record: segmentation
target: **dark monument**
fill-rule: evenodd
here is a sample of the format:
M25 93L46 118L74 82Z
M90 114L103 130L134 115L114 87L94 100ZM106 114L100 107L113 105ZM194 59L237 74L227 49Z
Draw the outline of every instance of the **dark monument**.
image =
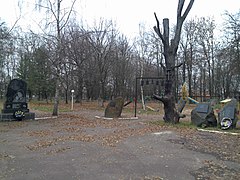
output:
M27 101L26 97L27 85L25 81L18 79L15 79L11 80L8 86L6 96L6 100L3 107L2 112L0 115L1 120L16 120L29 119L33 119L35 118L35 114L29 112Z
M192 110L191 115L191 122L195 125L199 127L213 127L217 126L217 120L212 107L210 104L211 103L199 103L196 108Z
M231 101L224 106L218 114L218 122L220 125L222 129L224 129L235 128L237 123L238 118L237 115L237 101L236 99L232 99Z
M121 116L122 111L124 104L124 99L122 97L118 97L114 99L115 100L110 101L105 110L105 112L104 116L108 118L116 118Z

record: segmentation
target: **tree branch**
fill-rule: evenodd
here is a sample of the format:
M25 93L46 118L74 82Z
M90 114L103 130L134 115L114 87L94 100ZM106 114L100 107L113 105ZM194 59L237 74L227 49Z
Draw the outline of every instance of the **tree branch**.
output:
M152 96L153 99L163 102L163 103L167 101L169 99L166 97L162 97L158 95L154 94Z
M161 39L163 43L164 44L165 44L165 40L160 30L160 28L159 21L155 12L154 13L154 14L157 24L158 25L153 27L155 31Z
M177 22L175 34L174 39L174 45L176 50L177 50L177 46L175 45L178 45L180 40L180 36L183 23L191 9L194 2L194 0L191 0L188 5L183 15L184 16L181 16L183 7L184 5L185 0L179 0L178 8L177 13Z
M154 94L153 93L152 98L160 101L163 101L163 97L162 97L158 95Z
M185 0L179 0L178 4L177 13L177 17L181 17L182 13L182 11L184 4Z
M9 34L10 35L11 32L15 27L18 22L21 18L20 16L14 23L10 30L9 29L7 33L6 34L6 38Z
M54 11L53 6L50 0L48 2L50 6L50 9L48 7L48 11L49 9L53 15L56 21L58 21L59 20L57 16Z
M191 9L193 5L194 1L195 0L191 0L188 5L182 17L183 21L184 21Z
M71 14L73 10L74 5L76 1L77 0L74 0L72 3L71 7L66 20L64 24L62 25L61 30L64 26L65 28L66 23L67 24Z
M177 65L173 67L171 68L173 69L178 68L184 64L182 63L181 63Z

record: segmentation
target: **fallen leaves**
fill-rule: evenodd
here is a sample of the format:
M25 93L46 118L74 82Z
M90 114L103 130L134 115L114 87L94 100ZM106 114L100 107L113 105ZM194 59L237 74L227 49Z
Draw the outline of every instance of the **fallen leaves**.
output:
M80 141L83 142L92 142L96 141L102 145L107 146L114 147L125 139L129 137L136 136L141 136L147 133L152 133L157 132L160 130L172 130L178 132L182 137L181 143L184 142L184 146L190 149L197 151L213 154L219 158L225 160L235 161L240 162L240 136L230 136L222 134L216 134L205 132L199 132L194 129L182 128L166 126L165 124L161 125L162 126L152 124L134 121L109 120L97 119L92 119L88 117L77 114L64 114L56 120L50 121L44 125L49 125L49 129L41 129L34 131L28 131L26 135L41 138L41 139L36 140L33 144L25 146L30 150L34 150L45 149L49 147L57 145L59 141L60 142ZM177 141L172 143L178 143Z
M14 159L15 157L16 156L5 153L0 153L0 160L10 159Z
M40 149L49 147L57 144L57 141L55 140L43 140L39 141L33 144L25 146L28 150L33 151L39 150Z
M213 154L219 158L220 159L224 160L228 160L236 162L240 162L240 136L236 136L221 134L216 134L208 132L203 132L193 131L191 132L186 133L181 133L184 142L187 142L183 145L188 148L197 151Z
M111 146L113 147L117 145L117 143L118 143L127 138L133 136L141 136L145 134L155 132L161 129L163 129L162 128L158 126L149 125L145 125L143 126L131 127L131 126L127 128L120 129L114 130L114 131L107 134L102 135L100 138L102 140L101 144L104 145Z
M27 131L27 135L29 136L42 137L53 135L53 131L49 130L41 130L37 131Z
M48 155L51 155L65 152L70 149L72 148L68 146L67 147L63 147L51 150L45 153Z
M5 132L7 132L11 129L21 128L22 127L27 126L27 123L23 121L8 121L4 122L4 121L0 123L0 133Z
M191 172L191 173L197 180L201 180L210 179L208 180L223 179L234 180L239 179L240 175L240 172L232 168L228 168L227 166L222 163L217 163L213 161L205 161L204 163L204 167L201 168L195 171Z
M70 136L65 138L64 140L67 141L67 140L76 141L88 142L92 142L95 141L95 136L83 134L74 134L76 135L72 135Z
M32 144L24 146L29 150L34 151L47 148L51 146L57 145L59 141L60 142L75 141L89 142L93 142L95 140L94 137L94 136L83 134L72 134L74 135L66 136L62 136L46 140L44 139L37 141Z
M34 153L42 153L45 155L56 155L61 153L65 155L64 153L72 149L81 147L82 148L79 152L79 156L85 155L88 156L87 149L88 148L96 147L95 144L106 146L101 148L111 149L111 148L116 146L130 137L137 136L142 136L146 134L156 133L159 137L163 134L167 134L173 132L180 135L181 139L169 139L169 142L183 145L181 147L205 153L209 153L223 160L228 160L240 163L240 136L232 136L221 134L216 134L205 132L199 132L195 129L183 128L176 126L171 126L164 124L160 125L149 123L150 120L156 120L157 115L146 115L137 120L106 120L94 118L96 114L91 114L96 111L85 110L84 112L74 112L61 114L57 119L49 119L36 121L3 123L0 126L0 133L8 132L9 128L15 129L9 132L13 133L16 128L18 134L22 133L19 138L11 138L20 146L24 146L28 151L35 151ZM236 179L240 176L238 172L222 164L221 165L218 160L216 162L206 161L201 169L200 169L191 173L198 179L222 179ZM9 160L15 157L2 152L0 155L0 159ZM141 145L136 147L143 152L147 153L146 149L150 149L153 147ZM161 179L161 177L155 177L146 174L145 179ZM5 137L0 143L5 144ZM112 148L112 149L117 150L118 148ZM101 113L97 111L98 115ZM101 154L97 155L95 156L101 156Z

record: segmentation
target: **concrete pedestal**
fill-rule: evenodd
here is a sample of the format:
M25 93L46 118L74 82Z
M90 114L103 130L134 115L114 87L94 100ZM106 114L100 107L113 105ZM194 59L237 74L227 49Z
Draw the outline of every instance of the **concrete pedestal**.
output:
M0 121L15 121L18 119L14 118L14 117L13 113L0 113ZM24 112L25 116L22 120L30 120L30 119L34 120L35 118L35 113L30 112L26 112L25 114Z

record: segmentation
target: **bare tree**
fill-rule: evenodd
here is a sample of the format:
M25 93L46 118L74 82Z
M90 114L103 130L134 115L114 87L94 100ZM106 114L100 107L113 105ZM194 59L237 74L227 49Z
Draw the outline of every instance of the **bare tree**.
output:
M213 70L214 72L214 66L213 47L213 42L214 34L213 34L215 26L214 20L210 18L200 18L197 23L197 41L200 47L198 48L203 52L201 53L203 56L203 64L204 62L203 71L205 74L206 72L208 73L203 75L204 77L204 86L208 84L208 88L205 87L203 88L204 94L205 97L206 93L205 91L208 90L209 95L212 96L213 94L214 78L213 80L214 75ZM208 75L208 78L205 76ZM206 84L205 82L209 81Z
M111 70L112 82L113 90L113 94L116 98L116 96L121 96L125 98L126 97L130 95L127 92L127 91L130 86L129 80L132 75L132 65L130 60L131 52L131 48L128 41L126 37L122 35L120 35L117 40L116 44L114 48L113 60L114 60Z
M115 44L117 33L113 25L112 21L104 21L100 20L99 27L95 27L92 32L90 36L88 36L88 40L93 49L93 58L97 68L96 70L97 76L97 78L99 82L99 94L100 106L103 106L103 102L105 99L105 88L108 82L108 76L110 72L111 65L113 61L112 58L113 49Z
M39 2L36 6L40 8L38 9L46 9L46 13L51 15L53 18L53 22L47 22L47 24L54 25L56 29L55 40L56 38L56 55L54 59L51 60L53 60L53 64L55 67L56 71L55 76L56 74L56 82L54 104L53 111L52 115L53 115L57 116L58 114L59 94L60 82L61 64L63 59L62 48L63 50L63 45L61 41L62 31L68 22L71 14L72 14L74 5L76 1L77 0L73 0L70 7L68 11L64 10L65 11L62 11L61 6L63 2L63 0L45 0L45 5L43 5L43 1L39 0Z
M165 94L163 97L157 96L159 95L154 95L155 98L163 102L164 106L165 116L164 118L165 122L172 123L178 123L179 121L179 114L176 109L175 104L175 72L175 68L179 67L181 65L176 65L176 56L180 39L181 32L183 23L191 9L194 2L194 0L190 0L190 1L184 13L182 13L185 0L179 0L178 2L177 15L177 22L175 32L173 39L172 38L170 42L169 33L169 19L163 19L163 34L161 33L160 28L160 24L158 19L156 13L154 13L157 24L158 25L153 28L160 38L163 44L164 48L164 52L165 62L164 69L166 77L165 90Z
M193 19L187 22L186 23L184 27L183 37L181 41L181 47L183 55L184 62L183 63L183 82L188 82L188 93L191 98L192 96L192 86L193 78L192 80L193 74L193 69L194 61L193 57L194 55L194 51L196 47L196 24L194 20Z
M235 72L239 72L240 68L239 62L240 56L240 10L239 12L235 14L231 14L227 12L225 15L227 18L225 26L225 28L224 33L228 35L227 40L229 40L225 42L228 42L228 46L230 46L234 54L234 62L233 62L235 65L234 70Z
M226 18L224 26L224 38L222 43L222 47L219 49L218 54L217 71L216 78L218 83L221 88L220 89L220 94L225 98L235 96L239 96L240 89L239 84L240 75L239 77L240 65L239 67L240 52L240 10L239 12L235 14L231 14L227 12L226 12L225 16Z
M85 76L87 70L85 61L90 60L91 58L92 52L91 47L88 40L88 36L92 33L87 31L83 28L76 24L71 24L71 25L68 30L68 34L66 34L66 40L65 45L66 43L66 48L67 60L68 58L70 64L69 67L71 67L71 75L74 76L72 82L75 82L75 85L74 85L76 93L76 103L81 103L82 98L83 88L85 86L84 81L84 74Z
M146 38L145 26L143 25L139 25L139 30L140 38L141 38L139 42L139 46L140 58L139 63L141 68L140 69L140 77L143 78L144 74L144 66L145 62L148 57L147 52L148 54L148 48L147 43L145 38ZM145 100L144 96L144 92L143 85L141 85L140 89L141 95L142 107L145 112L146 109ZM142 82L142 79L141 80Z

